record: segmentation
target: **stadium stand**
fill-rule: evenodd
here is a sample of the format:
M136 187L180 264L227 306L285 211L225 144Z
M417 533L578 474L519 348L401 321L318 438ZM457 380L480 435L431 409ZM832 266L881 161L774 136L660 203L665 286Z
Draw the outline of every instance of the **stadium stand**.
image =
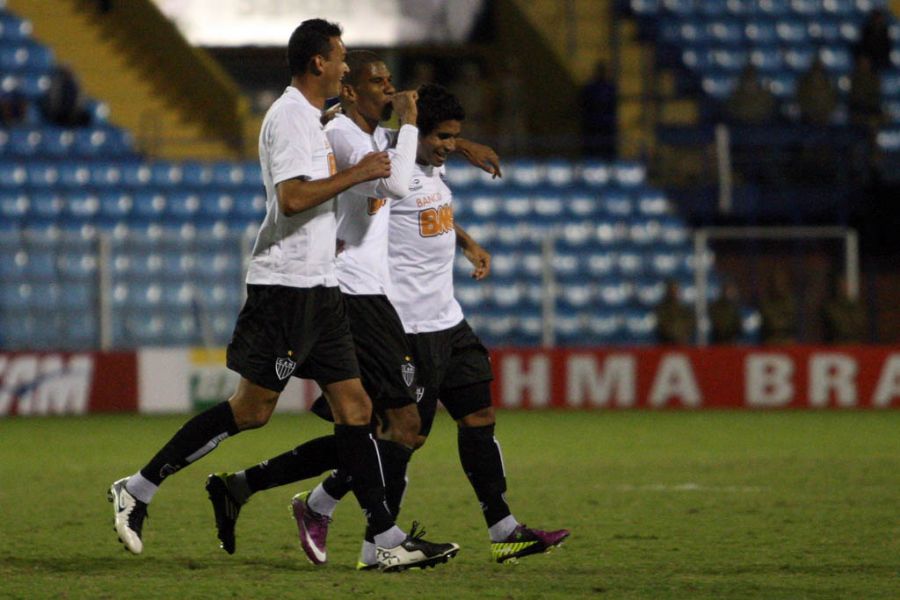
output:
M45 123L33 109L23 123L0 130L0 276L0 347L15 349L131 348L141 345L221 345L227 342L243 296L243 261L266 206L257 162L148 160L135 150L131 133L108 123L102 102L92 102L92 123L77 129ZM666 278L679 279L687 302L695 293L690 230L661 190L648 184L645 165L637 161L521 160L507 162L503 180L495 180L473 166L456 162L447 171L456 196L456 219L493 254L493 277L487 284L470 281L470 265L462 258L456 262L457 296L488 345L538 345L549 331L559 345L644 344L655 340L654 305L660 300ZM41 80L54 65L53 53L30 38L29 23L0 8L0 77L3 93L22 92L33 105L41 96ZM676 34L666 19L661 20L664 35L718 44L694 50L698 63L707 60L729 68L741 57L727 55L742 38L743 29L730 22L700 27L675 12ZM667 2L667 11L687 11L690 2ZM108 314L109 332L100 326ZM707 6L701 19L712 19Z

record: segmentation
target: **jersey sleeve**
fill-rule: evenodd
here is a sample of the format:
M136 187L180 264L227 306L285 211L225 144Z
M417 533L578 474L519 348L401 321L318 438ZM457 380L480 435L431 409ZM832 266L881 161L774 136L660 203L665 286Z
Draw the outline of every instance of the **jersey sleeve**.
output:
M404 125L399 132L396 146L388 151L391 164L391 173L390 177L360 183L352 188L355 193L369 197L400 199L408 194L409 183L414 168L418 139L418 128L411 125ZM368 154L374 151L371 147L356 145L349 141L349 137L336 132L328 136L335 153L339 169L347 168L356 164Z
M266 134L266 142L268 146L273 184L296 178L310 179L313 174L312 155L312 133L302 114L297 111L281 110L268 124L268 130Z

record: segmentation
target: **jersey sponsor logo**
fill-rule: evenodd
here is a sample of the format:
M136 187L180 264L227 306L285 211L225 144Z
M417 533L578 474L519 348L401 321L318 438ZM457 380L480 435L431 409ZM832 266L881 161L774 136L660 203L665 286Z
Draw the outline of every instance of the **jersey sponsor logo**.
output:
M409 190L410 192L417 191L421 189L422 189L423 185L420 179L418 178L413 178L410 183Z
M413 384L415 373L415 366L409 362L408 362L400 366L401 373L404 381L407 386L411 386Z
M434 208L429 208L419 212L419 232L421 237L433 237L442 235L453 231L454 227L453 214L451 205L447 203Z
M284 380L291 375L296 367L296 362L287 357L280 357L276 359L275 366L276 374L280 380Z
M380 198L369 197L367 200L367 211L368 215L375 215L386 203L386 199Z

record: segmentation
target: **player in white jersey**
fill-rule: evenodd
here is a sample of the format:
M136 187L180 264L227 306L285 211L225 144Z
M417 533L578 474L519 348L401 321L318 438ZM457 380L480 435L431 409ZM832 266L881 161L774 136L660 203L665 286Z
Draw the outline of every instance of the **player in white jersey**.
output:
M142 527L147 507L163 479L212 451L225 438L266 424L290 375L315 379L324 390L335 416L335 433L322 442L351 477L353 489L379 547L379 565L386 571L444 563L459 550L456 544L433 544L399 529L385 503L384 486L376 443L370 432L372 405L362 386L343 301L334 271L333 248L336 240L333 196L359 183L391 176L390 162L386 153L372 152L350 168L337 172L331 147L319 121L326 98L339 92L341 79L347 71L340 27L320 19L305 20L292 34L287 50L292 83L266 113L260 134L260 159L267 196L267 212L252 252L247 278L248 298L240 313L227 354L227 365L242 376L232 398L190 419L145 467L133 475L116 481L109 490L109 499L114 502L115 528L126 548L136 554L142 552Z
M399 313L410 342L418 368L418 383L424 391L419 403L422 425L419 445L423 444L432 424L437 401L441 401L458 424L458 447L462 466L481 504L492 543L491 548L494 560L502 562L545 551L559 545L569 534L568 530L543 531L527 527L517 522L505 500L506 483L500 447L494 435L495 417L490 394L491 368L487 351L465 320L462 310L453 293L453 263L458 242L453 220L452 194L444 179L444 164L460 134L464 111L455 97L439 85L426 85L419 89L420 137L416 166L409 195L393 205L389 233L389 263L392 286L388 295Z
M371 397L381 424L379 448L385 475L388 506L396 516L405 486L405 470L420 429L414 382L414 367L402 324L386 296L388 273L387 265L388 223L391 202L406 195L414 166L418 141L415 92L395 92L387 65L372 52L358 51L347 54L350 69L342 87L341 101L345 115L336 116L325 129L334 151L338 168L349 168L374 150L390 149L391 177L356 185L337 196L337 277L345 299L364 387ZM230 502L239 508L256 492L313 476L327 469L315 440L240 472L212 474L208 487L214 506ZM328 512L328 493L311 496L307 504L307 494L298 495L291 504L298 521L301 545L312 563L321 564L327 561L325 542L329 518L316 510ZM490 148L471 142L463 143L469 160L498 174L497 156ZM216 510L220 540L230 540L226 548L234 549L234 531L238 511ZM490 255L474 245L470 257L484 270ZM392 111L398 114L401 130L391 132L378 124L390 117Z

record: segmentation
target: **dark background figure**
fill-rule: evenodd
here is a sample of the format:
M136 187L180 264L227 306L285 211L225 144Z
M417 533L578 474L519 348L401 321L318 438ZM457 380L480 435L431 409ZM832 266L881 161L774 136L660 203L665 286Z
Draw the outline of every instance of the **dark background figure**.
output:
M772 274L772 279L769 287L760 301L761 327L761 336L764 344L784 344L796 342L797 309L795 301L792 295L787 273L783 270L775 270Z
M765 87L760 82L757 70L752 64L748 63L741 72L734 91L726 101L725 106L726 118L731 122L739 124L762 124L770 122L774 119L776 108L775 96Z
M740 338L742 333L742 323L737 286L732 282L726 282L723 286L722 291L718 298L710 304L708 311L711 327L711 343L716 344L729 344L737 342Z
M829 124L837 106L837 93L832 85L821 59L817 56L806 73L802 75L798 81L796 95L802 121L811 125L824 126Z
M27 100L21 93L17 91L0 94L0 126L6 128L15 126L22 123L25 119L28 105Z
M662 344L686 345L692 343L695 329L695 316L691 307L681 301L680 296L680 287L677 281L669 278L666 283L666 290L663 298L656 308L655 313L657 321L657 341Z
M580 98L582 118L583 154L587 156L609 159L614 158L616 153L617 121L617 89L615 84L609 77L607 66L601 61L596 64L592 79L585 84L581 91Z
M44 117L49 121L57 125L67 127L75 127L87 125L90 121L90 114L86 107L87 98L83 93L79 84L71 70L62 64L54 68L48 90L40 102L40 109Z
M866 316L864 306L860 300L851 298L845 277L839 277L836 281L831 298L824 305L822 313L825 341L829 343L842 344L863 342L866 336Z
M864 56L868 57L875 72L879 73L890 66L891 41L889 35L887 15L883 9L876 9L870 12L861 30L859 42L854 49L857 57Z
M882 117L881 90L880 78L873 68L871 59L866 55L861 54L856 57L855 66L851 76L850 89L848 99L848 109L850 122L863 127L871 133L875 132L881 124Z

